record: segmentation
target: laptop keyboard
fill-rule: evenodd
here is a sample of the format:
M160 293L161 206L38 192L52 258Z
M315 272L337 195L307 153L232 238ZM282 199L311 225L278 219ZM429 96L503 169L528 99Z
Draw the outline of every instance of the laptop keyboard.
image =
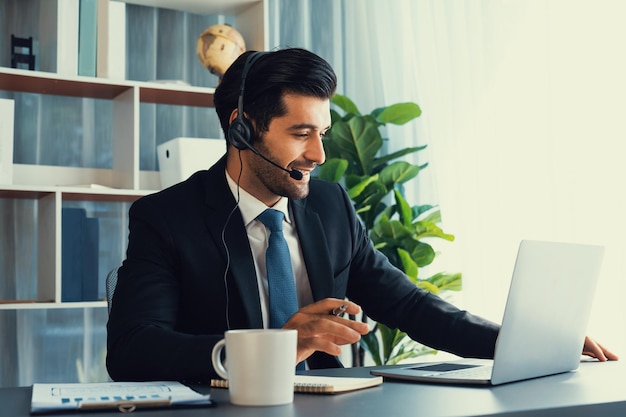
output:
M432 371L432 375L436 375L439 377L445 378L483 380L489 380L491 377L492 369L492 365L475 365L451 363L440 363L438 364L423 366L412 368L413 369L421 371Z
M454 371L444 372L439 375L442 377L449 378L453 378L479 380L488 380L491 378L492 370L492 366L486 366L464 369Z

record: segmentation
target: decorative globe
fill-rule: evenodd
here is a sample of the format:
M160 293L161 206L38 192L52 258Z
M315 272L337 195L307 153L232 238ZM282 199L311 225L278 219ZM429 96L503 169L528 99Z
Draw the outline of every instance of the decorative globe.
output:
M199 59L203 66L207 68L210 72L221 78L229 67L246 49L244 40L241 34L231 26L226 24L216 24L205 29L198 39L196 51Z

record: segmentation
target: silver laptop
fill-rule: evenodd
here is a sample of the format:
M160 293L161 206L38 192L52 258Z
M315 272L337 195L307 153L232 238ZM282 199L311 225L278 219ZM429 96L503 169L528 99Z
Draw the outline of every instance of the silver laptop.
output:
M520 243L502 323L497 341L493 360L465 359L446 362L430 363L370 371L373 374L391 378L427 382L495 385L576 370L579 364L596 285L600 271L604 250L602 246L524 240Z

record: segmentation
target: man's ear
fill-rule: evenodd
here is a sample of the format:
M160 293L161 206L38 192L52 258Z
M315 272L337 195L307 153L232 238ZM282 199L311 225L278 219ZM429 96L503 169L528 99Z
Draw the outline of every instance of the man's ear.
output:
M229 120L229 125L232 124L233 120L238 116L238 110L236 107L231 113Z

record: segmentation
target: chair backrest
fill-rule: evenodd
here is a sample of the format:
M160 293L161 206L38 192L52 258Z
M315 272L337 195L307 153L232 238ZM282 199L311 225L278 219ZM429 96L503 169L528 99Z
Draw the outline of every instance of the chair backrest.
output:
M108 313L110 314L111 309L112 305L112 301L114 294L118 278L118 266L109 272L106 278L106 293L107 299Z

